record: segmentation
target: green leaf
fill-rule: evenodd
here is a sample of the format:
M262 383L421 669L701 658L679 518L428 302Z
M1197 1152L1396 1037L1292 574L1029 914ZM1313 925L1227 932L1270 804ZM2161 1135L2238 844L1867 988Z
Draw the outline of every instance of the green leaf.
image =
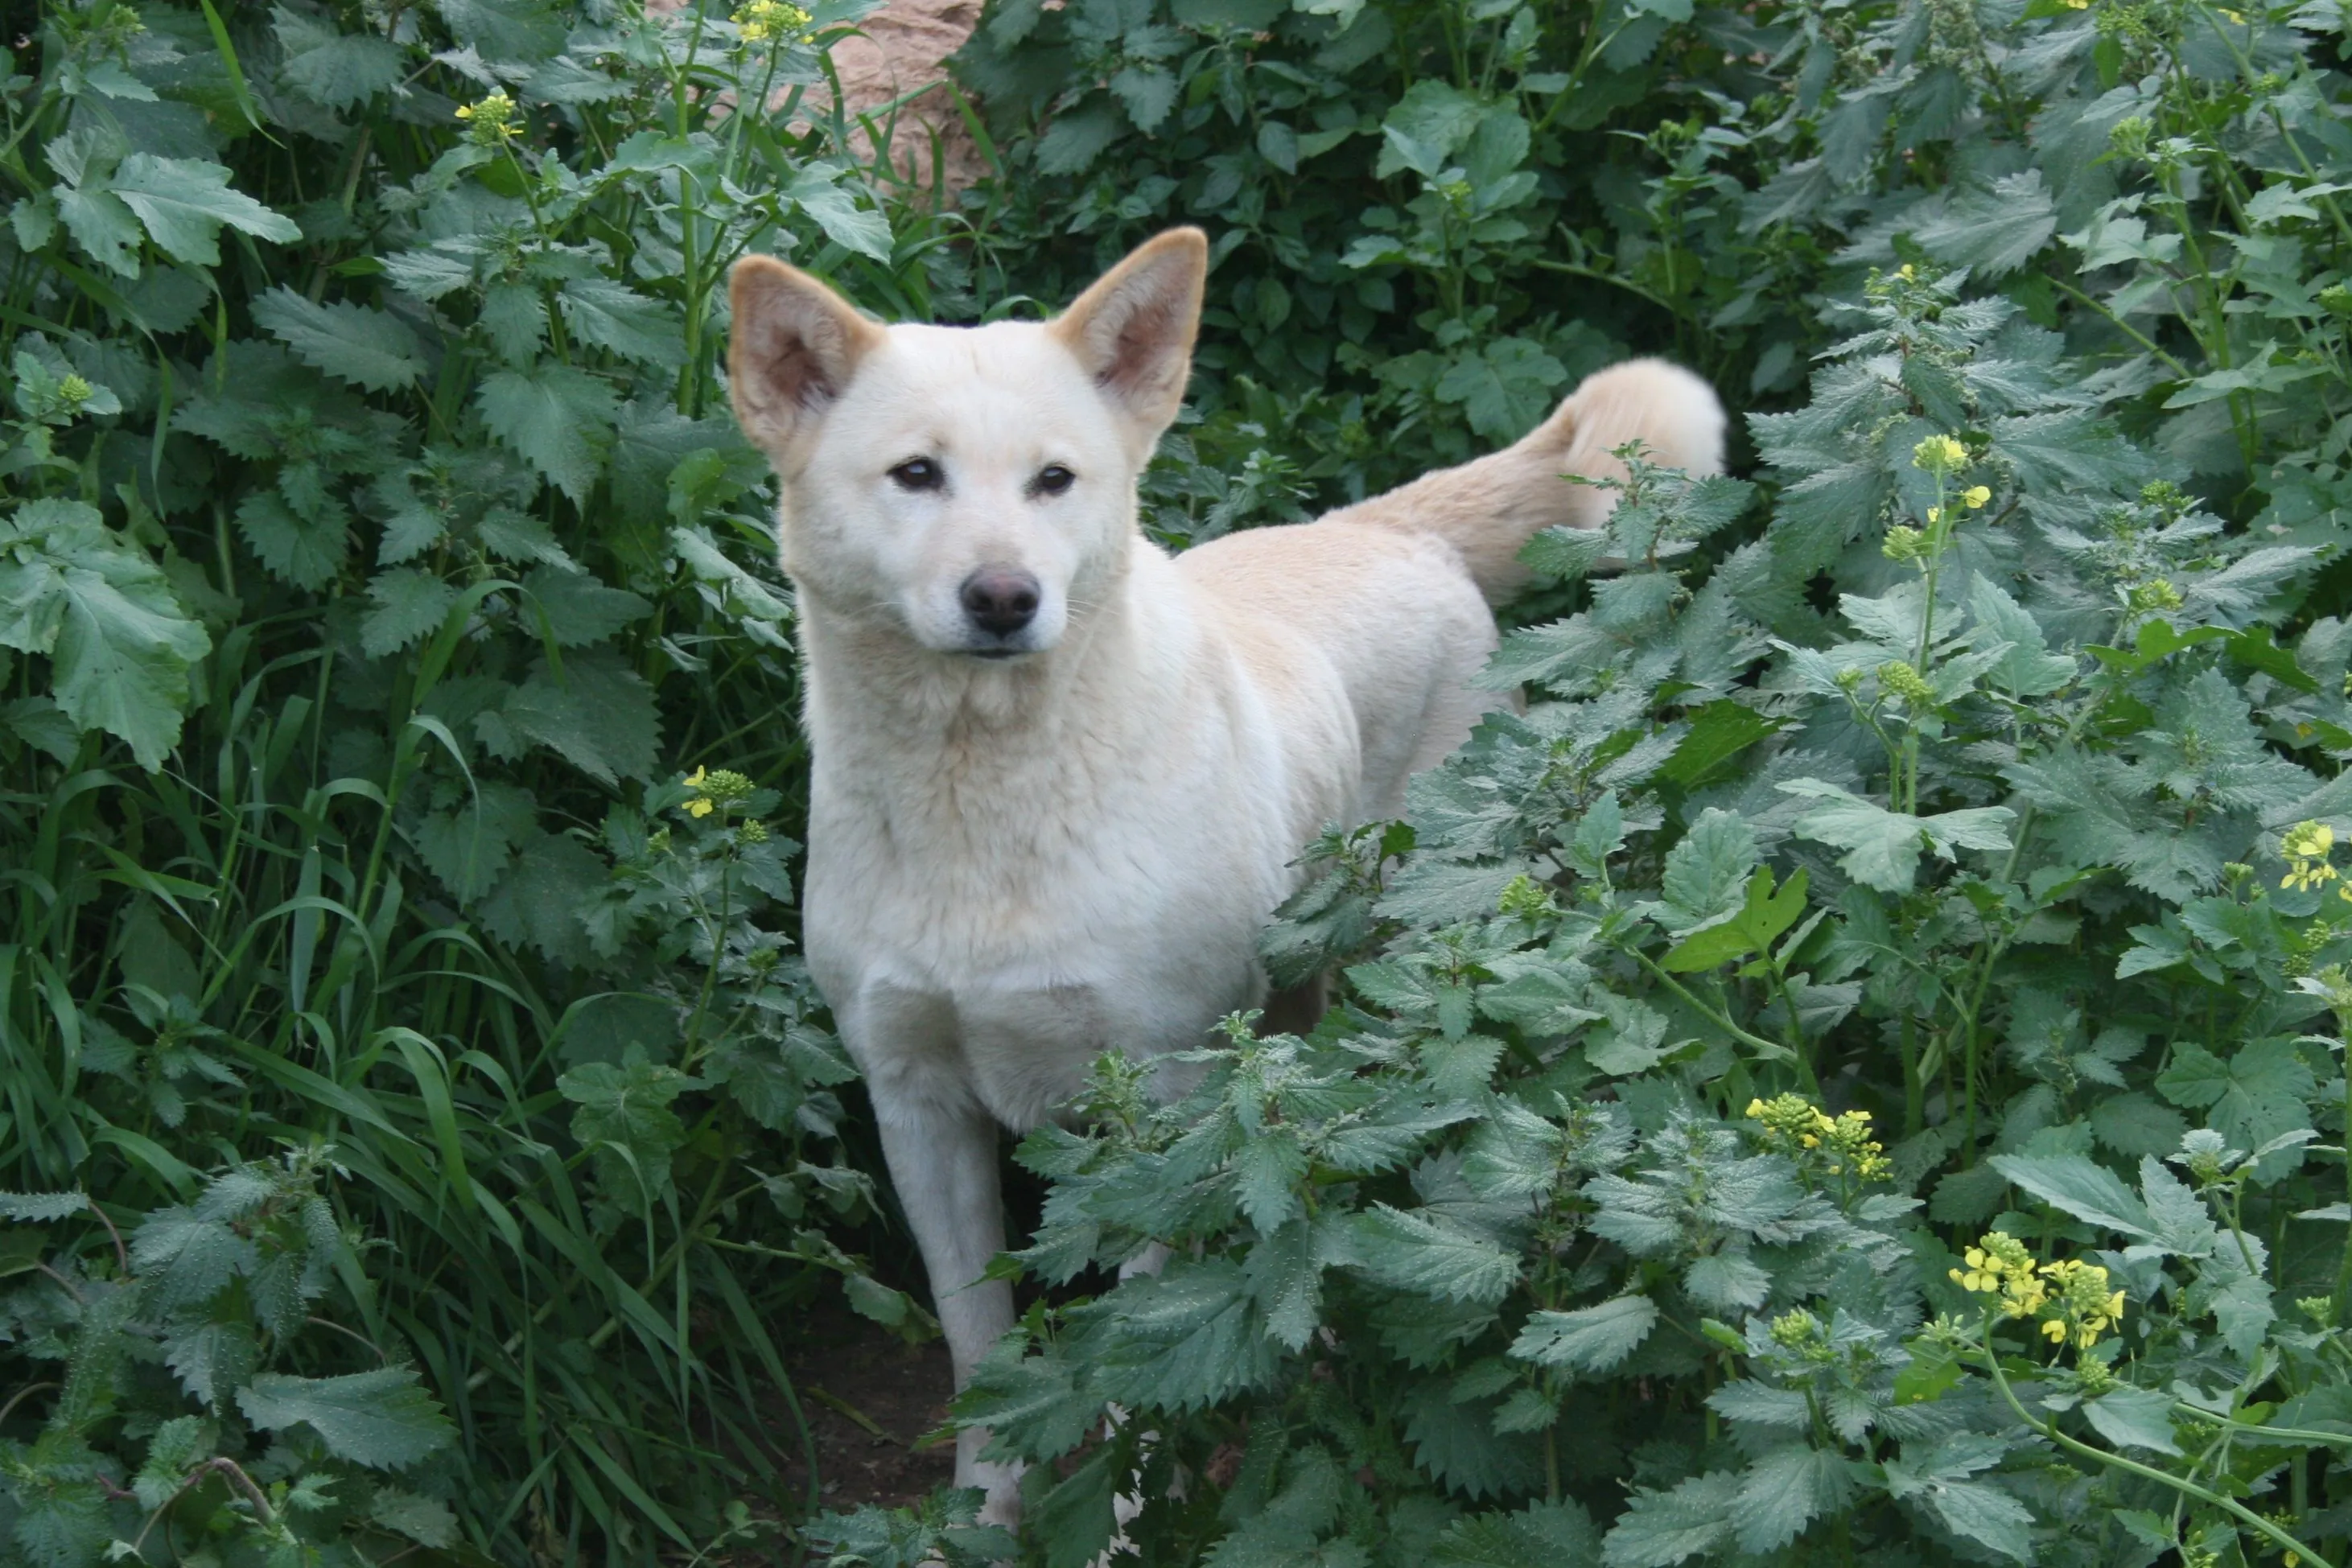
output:
M548 629L559 646L572 647L599 643L651 612L653 604L636 593L609 587L585 572L566 570L549 565L540 565L523 580L522 588L546 618Z
M1715 1552L1730 1542L1733 1531L1730 1515L1738 1501L1743 1479L1737 1472L1718 1471L1687 1479L1669 1491L1636 1490L1604 1541L1603 1562L1611 1568L1670 1568L1696 1555Z
M1429 1560L1437 1568L1584 1568L1601 1559L1601 1535L1583 1507L1571 1500L1535 1502L1517 1513L1490 1512L1456 1520L1434 1543Z
M530 372L502 369L485 377L476 392L476 403L491 432L578 504L584 504L598 477L613 439L613 424L620 401L610 383L579 370L557 364L542 364Z
M575 338L636 362L674 369L685 361L684 329L676 311L661 301L638 294L609 277L594 277L566 281L557 297L557 305Z
M1745 704L1725 699L1707 703L1687 716L1689 727L1669 759L1659 768L1658 777L1685 789L1692 788L1734 757L1783 727L1785 720L1768 718Z
M331 504L315 519L298 513L276 489L257 489L247 494L236 508L239 530L269 571L296 587L314 591L332 581L344 567L351 545L348 525L339 505Z
M573 1068L558 1078L557 1088L563 1097L579 1107L572 1120L572 1132L594 1160L601 1186L610 1194L629 1198L627 1205L633 1210L652 1203L667 1188L671 1156L685 1143L686 1128L670 1105L698 1082L675 1069L648 1061L638 1054L624 1063L591 1062Z
M2142 1448L2165 1455L2179 1456L2181 1452L2175 1439L2170 1416L2174 1398L2168 1394L2133 1387L2119 1388L2084 1404L2084 1416L2100 1434L2119 1447Z
M2158 1090L2177 1106L2208 1109L2208 1124L2241 1147L2257 1148L2275 1136L2311 1125L2306 1103L2316 1092L2316 1082L2292 1040L2270 1039L2250 1042L2225 1062L2200 1045L2185 1042L2177 1047L2171 1062L2157 1080Z
M1403 1212L1381 1202L1355 1218L1356 1268L1384 1284L1446 1301L1490 1305L1502 1300L1518 1281L1518 1258L1484 1239L1455 1228L1423 1212Z
M659 723L652 688L613 650L591 647L566 656L560 677L544 660L535 662L529 678L509 695L500 714L518 737L546 747L607 786L625 778L651 780L658 754Z
M399 567L378 574L369 584L368 596L373 607L360 622L362 648L373 657L384 657L417 643L439 628L458 596L456 588L433 573L411 567Z
M1998 1155L1989 1162L2010 1182L2048 1203L2090 1223L2140 1239L2151 1238L2150 1218L2139 1197L2108 1169L2082 1155Z
M1297 1186L1307 1174L1308 1161L1296 1133L1286 1127L1275 1127L1244 1142L1232 1157L1229 1167L1234 1179L1236 1197L1244 1215L1263 1233L1278 1229L1304 1207Z
M124 159L110 181L113 192L136 214L159 248L179 262L208 268L221 262L215 236L224 224L260 238L286 245L300 238L300 230L293 222L229 186L230 170L211 162L158 157L137 152Z
M96 510L75 501L27 502L0 527L0 645L51 655L54 700L77 730L103 729L126 741L142 768L159 768L179 738L183 712L190 699L189 671L212 647L205 629L182 611L163 572L142 554L105 531Z
M1758 953L1763 953L1804 914L1809 874L1801 868L1777 894L1770 866L1759 865L1749 878L1742 908L1717 924L1702 926L1670 950L1663 960L1664 967L1678 973L1704 970Z
M277 5L271 14L282 55L280 70L283 79L302 97L329 110L345 110L397 86L404 71L404 56L397 44L366 32L345 32L325 23Z
M851 252L887 263L892 252L892 236L887 216L877 208L859 205L854 191L836 182L836 173L814 164L803 166L785 194L819 225L828 238ZM1057 117L1053 129L1056 129L1075 116ZM1039 155L1041 168L1045 159L1042 141Z
M1918 227L1914 236L1939 259L1997 277L2020 268L2051 241L2057 229L2055 208L2039 169L2028 169L1996 180L1990 187L1969 191L1951 200L1941 215Z
M209 1409L219 1410L234 1390L245 1385L258 1365L259 1345L253 1325L247 1322L206 1322L176 1328L165 1335L163 1344L163 1358L191 1396Z
M317 304L282 285L256 298L251 307L255 323L287 343L299 358L324 372L373 392L385 392L412 384L426 371L424 350L411 328L389 313L346 302Z
M1738 813L1709 806L1667 854L1661 886L1670 912L1664 922L1672 931L1685 931L1722 918L1739 907L1743 887L1753 888L1750 871L1759 856L1754 831Z
M412 1368L388 1366L339 1376L310 1378L271 1373L259 1375L236 1396L238 1407L254 1425L273 1432L307 1424L333 1456L371 1469L394 1469L407 1467L440 1450L455 1438L456 1429Z
M1462 404L1472 429L1490 441L1516 441L1549 413L1552 392L1568 379L1567 369L1554 357L1530 340L1513 337L1494 340L1454 360L1433 389L1440 401Z
M1885 1466L1889 1493L1899 1500L1914 1500L1926 1505L1948 1530L2020 1563L2032 1563L2032 1513L2021 1504L1994 1486L1965 1479L1997 1463L2001 1452L1999 1439L1970 1434L1948 1439L1916 1459L1907 1446L1902 1458Z
M2181 1135L2188 1130L2186 1122L2179 1114L2145 1093L2136 1091L2100 1097L2091 1109L2090 1121L2094 1135L2102 1145L2121 1154L2133 1156L2167 1155L2179 1147Z
M454 1511L440 1500L394 1488L379 1487L370 1500L368 1517L373 1523L434 1551L446 1551L456 1544L459 1526Z
M1139 1410L1189 1410L1226 1399L1269 1380L1280 1360L1277 1345L1255 1329L1247 1282L1239 1267L1220 1259L1193 1262L1179 1259L1160 1277L1133 1276L1087 1310L1081 1322L1094 1362L1096 1385L1103 1396Z
M1744 1475L1730 1510L1735 1541L1741 1551L1759 1554L1777 1551L1795 1539L1812 1520L1843 1510L1854 1490L1846 1458L1834 1450L1820 1450L1803 1443L1790 1443L1773 1449L1758 1458Z
M0 1219L35 1223L50 1223L89 1211L92 1206L86 1194L79 1192L34 1193L28 1194L0 1192Z
M1611 1370L1622 1363L1646 1338L1660 1318L1655 1302L1647 1295L1627 1295L1592 1307L1566 1312L1538 1311L1531 1314L1508 1353L1517 1359L1587 1373Z
M1956 859L1958 848L2001 852L2011 847L2006 826L2015 815L2006 807L1968 808L1923 818L1895 812L1820 779L1807 779L1779 783L1780 791L1824 800L1797 822L1800 834L1850 852L1839 859L1839 867L1864 884L1892 894L1910 892L1923 848L1932 848L1942 859Z
M484 924L498 938L518 947L528 944L556 963L583 965L592 957L583 916L607 884L608 873L604 861L572 837L534 831L521 837L516 860L478 911Z

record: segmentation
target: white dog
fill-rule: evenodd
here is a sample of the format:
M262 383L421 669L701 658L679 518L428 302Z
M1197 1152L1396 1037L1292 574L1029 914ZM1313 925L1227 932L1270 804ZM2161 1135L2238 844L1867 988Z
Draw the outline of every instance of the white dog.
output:
M1171 559L1138 529L1136 480L1182 399L1208 262L1203 235L1179 228L1137 249L1056 320L963 329L871 323L818 280L770 258L750 257L732 273L731 392L739 421L779 474L782 563L796 585L814 769L803 926L812 971L869 1084L891 1176L926 1263L958 1385L1014 1319L1009 1286L980 1277L1003 1243L997 1125L1032 1128L1076 1090L1094 1058L1111 1048L1139 1058L1199 1047L1213 1022L1265 995L1255 940L1297 878L1291 864L1322 825L1397 815L1408 776L1442 759L1498 699L1469 685L1498 637L1489 607L1521 585L1517 551L1540 528L1601 522L1612 496L1560 476L1622 475L1610 451L1634 437L1693 473L1717 469L1725 419L1713 393L1687 371L1644 361L1596 373L1518 444L1307 525L1235 533ZM990 1490L989 1517L1008 1521L1018 1508L1011 1470L978 1460L986 1434L967 1431L958 1448L957 1481Z

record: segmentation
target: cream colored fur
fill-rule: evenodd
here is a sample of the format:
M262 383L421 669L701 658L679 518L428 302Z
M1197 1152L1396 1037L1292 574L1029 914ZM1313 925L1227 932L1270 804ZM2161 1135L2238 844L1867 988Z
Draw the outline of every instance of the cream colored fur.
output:
M1067 1099L1105 1049L1146 1058L1199 1047L1214 1021L1265 997L1256 933L1295 882L1291 862L1322 826L1397 814L1410 774L1440 760L1497 699L1469 684L1497 640L1489 606L1520 586L1517 549L1540 528L1602 521L1611 495L1559 477L1620 473L1610 449L1638 436L1664 461L1706 473L1719 465L1724 417L1710 390L1685 371L1641 361L1596 373L1521 443L1307 525L1240 532L1171 559L1137 528L1136 478L1181 400L1207 258L1199 231L1175 230L1144 245L1055 321L954 329L868 323L814 278L762 257L735 270L730 374L739 418L778 470L782 561L797 586L814 766L803 927L813 972L869 1083L893 1180L926 1260L959 1385L1013 1318L1009 1287L979 1277L1002 1245L997 1126L1032 1127ZM1007 649L974 626L958 594L980 572L1033 576L1037 613ZM958 1481L989 1488L991 1518L1014 1517L1013 1473L978 1459L984 1434L964 1434ZM936 465L937 489L908 488L911 459ZM1055 465L1075 476L1059 495L1042 486Z

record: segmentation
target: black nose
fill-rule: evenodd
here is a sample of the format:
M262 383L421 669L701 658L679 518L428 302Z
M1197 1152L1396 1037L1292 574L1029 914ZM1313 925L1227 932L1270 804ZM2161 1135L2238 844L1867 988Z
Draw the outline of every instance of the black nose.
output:
M961 602L971 621L979 628L997 637L1008 637L1024 629L1036 615L1042 595L1037 579L1024 571L982 569L975 572L964 581L960 591Z

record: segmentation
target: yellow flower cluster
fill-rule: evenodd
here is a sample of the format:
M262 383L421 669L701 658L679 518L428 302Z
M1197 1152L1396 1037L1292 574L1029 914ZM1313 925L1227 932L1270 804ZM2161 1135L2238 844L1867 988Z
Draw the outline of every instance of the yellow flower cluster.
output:
M741 38L749 44L782 40L792 44L808 41L811 12L786 0L751 0L731 15Z
M2328 861L2336 839L2331 828L2321 821L2306 821L2289 828L2282 838L2281 853L2289 862L2289 870L2281 882L2282 888L2291 890L2315 890L2339 880L2339 873ZM2352 886L2339 887L2339 895L2352 903Z
M1872 1120L1868 1113L1853 1109L1833 1118L1801 1095L1786 1093L1769 1099L1753 1098L1745 1112L1746 1117L1762 1124L1762 1142L1776 1152L1822 1160L1824 1172L1833 1176L1850 1173L1864 1180L1883 1180L1893 1173L1881 1144L1871 1138Z
M2111 1290L2107 1271L2101 1266L2073 1260L2039 1264L2021 1242L2003 1232L1994 1230L1964 1253L1964 1268L1948 1270L1948 1277L1969 1292L1997 1297L2001 1313L2013 1320L2039 1319L2040 1332L2055 1344L2072 1343L2079 1350L2088 1350L2120 1322L2125 1310L2124 1292Z
M1946 476L1959 470L1968 462L1968 454L1964 445L1956 438L1941 434L1927 437L1915 447L1913 464L1921 470L1939 476Z
M683 782L699 793L686 803L685 809L691 817L700 819L747 797L753 791L754 786L750 779L739 773L724 769L714 771L700 767Z
M516 117L516 104L505 91L493 91L475 104L459 106L455 112L457 118L467 123L469 139L480 145L492 146L509 139L522 128Z

